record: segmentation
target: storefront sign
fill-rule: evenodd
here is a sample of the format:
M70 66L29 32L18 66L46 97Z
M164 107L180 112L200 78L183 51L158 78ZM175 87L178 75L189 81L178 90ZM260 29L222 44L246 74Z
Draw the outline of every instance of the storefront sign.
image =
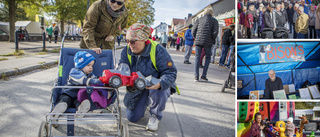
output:
M304 50L302 45L294 45L290 46L286 45L260 45L259 50L259 63L263 63L280 62L284 62L301 61L305 61Z

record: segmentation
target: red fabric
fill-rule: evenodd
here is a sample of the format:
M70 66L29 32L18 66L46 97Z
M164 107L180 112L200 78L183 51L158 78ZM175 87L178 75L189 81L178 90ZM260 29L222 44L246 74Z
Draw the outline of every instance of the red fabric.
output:
M149 41L151 40L148 40L144 43L147 45L152 42Z
M239 24L244 25L245 19L245 14L246 13L242 12L240 14Z
M176 43L176 44L180 44L180 38L178 36Z
M254 122L256 123L253 123L250 130L251 134L252 137L260 137L260 128L258 124L259 123Z
M250 132L252 137L260 137L261 136L260 131L260 125L259 127L258 123L254 122L251 127ZM276 134L272 133L269 128L265 128L265 130L263 131L266 136L269 135L273 136L271 137L276 137Z
M245 17L245 23L244 21L245 24L244 25L249 28L253 28L253 17L252 13L247 14L249 13L247 13ZM250 23L251 23L251 24L250 25Z
M152 39L154 41L157 39L153 36Z

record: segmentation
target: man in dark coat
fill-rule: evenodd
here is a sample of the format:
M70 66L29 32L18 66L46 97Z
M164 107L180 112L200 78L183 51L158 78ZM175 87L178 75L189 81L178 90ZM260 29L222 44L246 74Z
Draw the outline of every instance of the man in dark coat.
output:
M273 14L274 4L272 3L270 3L267 10L266 11L264 15L264 18L265 28L270 28L274 30L272 31L275 31L275 27L276 29L274 22L273 23L273 18L276 18L272 16L274 15Z
M201 80L206 81L208 81L207 76L206 78L208 68L210 63L211 52L211 48L217 36L219 28L218 21L214 18L212 17L213 13L213 9L210 7L205 10L205 15L196 21L192 30L192 33L195 39L196 50L195 67L195 81L199 81L199 65L201 52L204 47L204 50L206 55L206 59L201 78Z
M288 17L288 21L289 25L290 33L292 33L293 19L294 10L292 4L289 4L289 6L286 10Z
M233 37L232 31L234 30L234 26L232 25L230 25L228 30L225 31L222 38L222 50L219 63L219 67L224 67L226 57L227 57L229 47L230 47L231 42L233 42L232 35Z
M276 76L275 71L273 70L269 70L269 77L265 82L265 98L268 99L274 99L273 92L274 91L278 90L282 90L283 88L283 84L281 78L277 77Z

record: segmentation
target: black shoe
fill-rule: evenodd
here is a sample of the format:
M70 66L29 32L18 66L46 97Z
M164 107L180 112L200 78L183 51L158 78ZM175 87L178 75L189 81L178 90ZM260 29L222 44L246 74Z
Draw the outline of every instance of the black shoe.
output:
M204 81L208 82L207 81L209 80L205 77L201 76L201 80Z
M199 68L204 68L204 66L202 65L200 65Z
M194 81L197 81L195 82L199 81L199 77L195 77Z
M184 64L190 64L192 63L188 61L184 61Z

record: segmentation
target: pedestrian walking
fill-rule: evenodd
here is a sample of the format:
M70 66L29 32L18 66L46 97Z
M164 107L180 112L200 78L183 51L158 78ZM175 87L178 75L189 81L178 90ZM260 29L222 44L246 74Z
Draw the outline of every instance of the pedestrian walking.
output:
M234 40L232 32L233 31L235 27L234 25L230 25L228 30L225 31L222 38L222 50L219 63L219 67L225 67L225 61L228 54L229 49L231 44L231 42L235 41Z
M160 42L164 48L166 48L168 40L168 35L167 37L166 32L163 32L165 33L161 36L160 41Z
M245 18L247 10L247 7L243 7L243 12L240 13L239 23L241 27L241 32L243 36L246 36L246 32L245 34L246 30L245 23Z
M176 51L179 51L180 49L180 44L181 40L180 42L180 37L177 37L176 44Z
M308 21L309 25L309 39L313 39L317 37L315 26L316 17L315 10L315 5L312 4L310 7L310 10L308 16L309 17Z
M60 31L58 26L59 25L55 24L52 26L54 27L53 31L55 36L55 43L57 43L58 35Z
M91 5L87 11L84 22L83 29L83 34L82 32L83 37L80 42L80 47L86 49L92 49L98 54L100 54L102 49L113 49L115 42L115 37L120 35L122 31L127 25L128 12L125 6L125 2L128 0L98 0Z
M244 22L245 24L245 26L247 29L246 28L247 38L251 38L252 34L252 30L254 26L254 5L250 5L249 8L249 9L246 14L245 18L245 22Z
M295 28L297 33L297 37L300 39L304 39L307 38L308 32L308 19L309 19L308 15L304 13L304 9L301 5L298 9L298 13L299 15L296 21L296 23Z
M315 26L317 37L319 40L320 38L320 2L317 6L316 11L316 17Z
M191 64L191 62L189 61L192 51L192 47L194 44L194 37L192 36L191 29L193 26L191 23L188 27L188 28L185 34L185 51L184 60L184 64Z
M231 26L230 24L230 28L232 35L229 39L230 43L230 51L229 49L230 52L229 53L227 65L227 68L230 68L230 64L231 60L230 58L235 46L235 29L234 31L235 27L233 23Z
M119 45L120 47L121 40L121 36L117 36L118 47Z
M220 47L220 37L216 37L215 44L213 44L212 49L212 55L211 64L216 64L214 63L218 64L219 63L215 62L216 50L217 49ZM242 37L237 36L240 38Z
M49 43L51 43L51 39L53 31L53 27L52 26L56 24L54 22L53 25L50 26L46 28L47 36L48 34Z
M203 48L206 54L206 59L203 71L201 78L201 80L208 81L207 76L206 78L208 68L210 63L211 54L211 48L217 36L219 28L218 22L215 18L211 17L213 16L213 9L211 8L207 8L204 13L205 13L203 17L199 18L195 23L193 28L192 29L192 33L195 39L196 50L195 65L195 81L199 81L199 65L201 52Z

